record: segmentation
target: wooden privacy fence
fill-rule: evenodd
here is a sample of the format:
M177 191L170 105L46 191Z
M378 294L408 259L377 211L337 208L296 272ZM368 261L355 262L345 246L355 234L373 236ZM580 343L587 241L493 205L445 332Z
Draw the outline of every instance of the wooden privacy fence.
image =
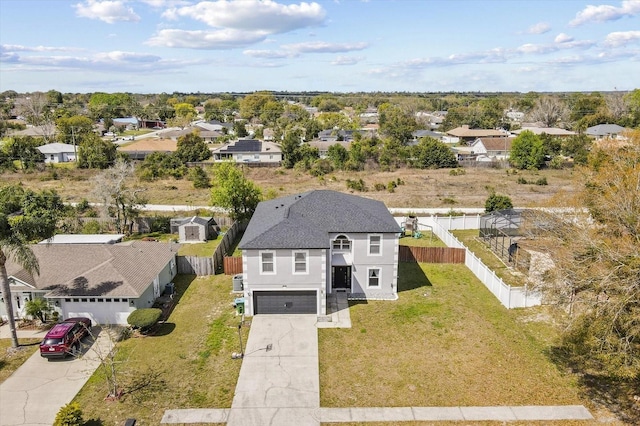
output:
M224 273L227 275L234 275L242 273L243 271L242 257L224 257Z
M425 247L399 246L399 261L402 262L438 263L465 263L465 250L460 248L440 247Z
M209 275L214 275L215 273L213 258L209 257L185 256L177 256L177 272L180 274L186 274L202 276Z
M237 237L246 229L247 223L245 222L238 222L236 221L227 231L219 245L216 249L213 255L214 269L216 273L226 272L224 260L226 256L230 253L231 248L234 247ZM241 263L239 268L242 268Z

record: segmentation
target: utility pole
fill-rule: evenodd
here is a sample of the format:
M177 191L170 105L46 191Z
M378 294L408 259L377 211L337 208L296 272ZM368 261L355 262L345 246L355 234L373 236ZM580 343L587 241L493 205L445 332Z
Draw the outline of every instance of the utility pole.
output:
M72 141L74 148L74 160L77 164L78 160L76 145L75 140L74 128L75 127L71 126L71 131Z

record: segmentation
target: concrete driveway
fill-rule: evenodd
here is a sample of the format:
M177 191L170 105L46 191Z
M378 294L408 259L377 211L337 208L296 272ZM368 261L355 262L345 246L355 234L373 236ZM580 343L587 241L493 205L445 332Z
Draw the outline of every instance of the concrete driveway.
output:
M319 425L318 421L311 414L320 407L319 385L318 344L316 323L317 315L256 315L252 320L250 332L240 373L227 423L229 426L277 424L282 426L289 425Z
M71 401L101 363L96 351L104 353L110 349L111 341L107 334L98 327L93 327L92 331L97 337L95 343L91 337L83 338L83 355L78 358L55 359L49 360L41 357L38 351L32 356L5 381L0 386L0 425L4 426L49 425L53 424L56 415L60 408Z

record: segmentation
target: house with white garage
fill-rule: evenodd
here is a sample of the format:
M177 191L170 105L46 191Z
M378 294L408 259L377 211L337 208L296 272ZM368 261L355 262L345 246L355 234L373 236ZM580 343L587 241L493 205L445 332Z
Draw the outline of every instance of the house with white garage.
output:
M14 312L17 318L25 318L25 303L36 298L45 298L62 318L84 316L91 318L93 324L115 324L126 325L129 314L139 308L151 308L155 300L160 297L177 273L175 256L179 245L156 242L135 241L122 243L75 243L35 244L30 247L38 260L39 274L30 274L10 257L6 264ZM3 302L0 306L0 315L6 318Z
M326 315L326 296L335 292L346 292L350 299L397 299L398 261L400 227L383 203L375 200L328 190L315 190L259 203L239 245L243 260L243 288L247 315L266 314L307 314Z
M279 164L282 160L282 150L278 144L271 142L252 139L239 139L212 150L212 155L215 162L233 161L239 163L264 163Z

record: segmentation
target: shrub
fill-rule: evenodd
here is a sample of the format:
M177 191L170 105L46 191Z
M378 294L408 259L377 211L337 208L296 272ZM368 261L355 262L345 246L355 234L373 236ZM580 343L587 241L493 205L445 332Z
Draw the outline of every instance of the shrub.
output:
M210 179L208 175L205 170L200 167L193 167L188 170L187 179L193 182L193 186L197 189L208 188L210 187Z
M97 234L101 232L101 227L100 223L96 220L92 220L85 223L82 228L82 234Z
M79 404L72 402L62 407L58 412L55 418L53 425L56 426L82 426L84 422Z
M546 177L541 177L543 178L539 178L535 183L537 185L544 186L548 185L548 183Z
M43 298L35 298L35 299L27 301L25 305L25 311L27 315L38 318L41 322L45 322L45 316L52 311L52 307L49 305L48 301Z
M367 191L366 186L363 180L361 179L355 180L347 179L346 182L347 188L355 190L361 192L365 192Z
M449 175L454 176L459 176L464 175L466 174L466 170L462 168L454 168L449 171Z
M162 314L161 310L157 308L145 308L141 309L138 309L132 312L127 319L128 324L135 328L145 331L157 323L160 318Z
M485 202L485 211L488 213L498 210L501 210L513 208L513 204L511 198L505 195L500 195L492 192Z
M386 188L384 184L380 183L376 183L374 186L374 189L377 191L382 191Z
M152 221L150 226L151 232L168 233L170 232L170 218L166 216L155 216Z
M528 182L525 178L521 177L518 177L517 182L516 180L517 184L527 184Z

